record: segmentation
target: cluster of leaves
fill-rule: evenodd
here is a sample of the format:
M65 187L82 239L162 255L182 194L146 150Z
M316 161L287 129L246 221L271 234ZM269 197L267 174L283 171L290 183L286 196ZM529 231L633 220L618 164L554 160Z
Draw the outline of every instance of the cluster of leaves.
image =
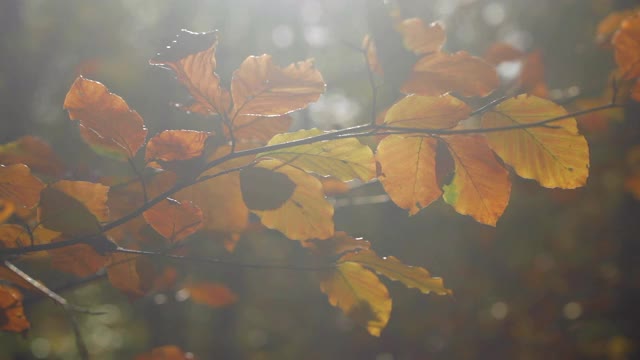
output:
M575 115L548 99L539 72L532 70L518 80L517 88L531 93L493 99L488 97L499 90L505 92L494 67L503 60L523 59L535 70L536 58L512 51L496 50L484 60L464 52L444 52L445 32L439 24L428 25L417 19L396 19L395 26L406 49L418 56L399 90L404 96L366 124L329 132L314 129L286 132L292 124L290 113L307 107L325 92L325 81L310 59L279 68L270 55L249 56L232 75L229 89L222 86L216 71L217 34L183 32L171 46L151 60L152 65L170 68L194 100L180 109L210 118L215 131L165 130L149 138L143 118L122 99L100 83L79 76L72 85L63 104L87 145L99 154L130 165L137 175L119 183L60 179L64 171L50 148L38 138L26 137L0 147L0 220L0 254L5 264L0 266L0 279L27 290L43 293L64 305L64 300L12 264L16 261L40 259L46 251L53 268L84 278L104 268L111 284L133 298L174 285L170 268L159 269L148 256L196 259L178 254L195 232L221 232L231 245L250 228L250 213L259 218L261 225L300 243L316 260L321 289L331 302L374 336L379 336L389 320L393 302L379 274L425 293L451 294L440 278L432 277L425 268L407 266L394 257L378 257L368 242L334 230L334 209L322 184L328 180L340 183L379 181L393 202L413 215L441 197L460 214L468 215L480 223L495 226L508 204L511 192L510 168L522 178L536 180L542 187L572 189L585 185L589 170L589 149L586 139L578 131ZM626 80L638 78L638 60L628 41L640 42L636 17L622 21L615 39L617 60ZM2 285L0 292L0 329L21 332L30 327L22 311L22 295L15 287ZM221 284L185 282L193 300L217 307L235 301L235 295ZM373 38L366 37L362 51L371 72L384 77ZM470 98L483 98L486 105L472 111ZM615 103L580 112L584 113L614 107ZM143 160L147 171L137 170ZM144 148L144 160L136 156Z

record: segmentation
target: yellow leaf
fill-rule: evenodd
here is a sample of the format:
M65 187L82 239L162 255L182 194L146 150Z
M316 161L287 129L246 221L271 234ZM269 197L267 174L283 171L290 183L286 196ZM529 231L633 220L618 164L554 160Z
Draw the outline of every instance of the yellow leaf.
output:
M310 174L274 159L266 159L255 165L287 176L296 186L292 196L280 207L273 210L252 210L261 220L262 224L271 229L278 230L290 239L295 240L326 239L334 235L333 211L333 207L325 198L321 182ZM271 191L265 187L264 191Z
M585 185L589 171L589 149L586 139L578 133L575 118L568 118L549 124L553 127L536 127L488 133L487 138L490 146L504 162L512 166L518 175L524 178L537 180L543 187L571 189ZM566 110L561 106L547 100L532 96L523 95L508 100L498 105L494 110L487 113L482 117L482 127L487 128L500 127L529 124L567 114Z
M428 129L442 129L454 127L460 121L469 117L471 110L464 102L450 95L446 94L441 96L429 96L411 95L407 96L389 108L386 113L384 123L392 126Z
M479 222L489 225L495 226L497 221L504 211L508 203L511 190L511 184L508 172L496 159L483 137L478 135L466 136L457 135L443 137L454 161L455 174L451 183L445 186L443 198L448 204L452 205L457 212L461 214L469 215Z
M357 323L365 327L372 336L380 336L382 330L387 325L392 307L392 301L385 286L374 273L355 262L344 262L338 264L334 270L323 273L320 285L321 289L328 297L330 303L334 306L338 307L349 317Z
M385 190L395 204L404 209L408 210L411 215L415 214L422 208L426 207L438 198L443 193L437 184L436 169L436 154L437 140L431 137L398 135L391 135L384 138L378 145L376 156L381 168L380 180Z
M283 149L270 151L259 154L258 157L274 158L309 172L313 172L322 176L332 176L343 181L358 179L366 182L375 176L375 164L373 154L370 148L354 138L319 141L312 144L294 146ZM274 145L316 136L324 134L320 129L312 129L277 135L270 140L268 145Z
M433 292L439 295L451 295L451 290L445 288L442 279L432 277L425 268L406 265L401 262L396 258L392 256L380 258L376 253L371 250L365 249L357 252L346 253L339 261L339 263L346 262L354 262L362 265L392 280L399 281L409 288L415 288L426 294Z

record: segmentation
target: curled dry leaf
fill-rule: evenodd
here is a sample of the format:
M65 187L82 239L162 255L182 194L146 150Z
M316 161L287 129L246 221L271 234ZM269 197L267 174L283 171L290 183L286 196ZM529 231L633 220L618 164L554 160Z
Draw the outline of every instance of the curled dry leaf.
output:
M64 168L60 160L55 154L49 144L40 138L35 136L24 136L12 142L0 145L0 164L8 165L21 164L27 165L33 172L57 177L61 176Z
M22 301L24 296L16 289L12 287L0 284L0 330L21 333L29 329L30 324L25 315Z
M280 231L291 240L324 239L330 238L334 233L333 215L334 211L333 207L325 198L320 181L303 171L274 159L268 159L260 162L256 166L287 176L296 186L292 195L283 205L273 210L252 210L261 220L262 224L268 228ZM269 188L263 191L271 191Z
M406 94L416 94L428 96L435 96L445 94L449 92L454 92L466 97L475 96L486 96L499 86L499 78L494 68L479 58L472 56L465 52L459 52L452 54L440 52L425 56L415 64L409 77L401 87L401 91Z
M207 132L187 130L165 130L150 139L146 147L145 161L149 162L155 160L166 162L192 159L202 155L205 147L205 144L211 133Z
M217 64L215 56L217 45L217 32L196 33L183 29L174 42L150 61L151 64L165 67L174 71L179 82L183 84L193 98L193 102L185 106L180 106L183 110L204 115L225 114L230 106L230 97L228 91L220 86L220 79L215 72Z
M213 308L217 308L232 304L237 301L237 295L225 285L219 283L203 282L194 283L188 284L185 288L189 292L191 301L208 306Z
M441 96L430 96L410 95L405 97L396 103L387 110L384 120L385 124L396 127L402 127L426 129L444 129L454 127L458 122L467 118L470 116L471 110L464 102L450 95L446 94Z
M476 135L456 135L442 137L454 161L455 173L452 182L444 187L443 199L449 204L460 214L469 215L477 221L494 227L508 205L511 189L511 183L508 172L497 160L482 136Z
M325 89L325 83L320 73L315 67L312 60L308 60L292 64L283 69L273 64L271 55L249 56L232 75L231 90L234 104L233 119L240 115L263 116L280 116L304 108L318 99Z
M257 158L275 158L295 167L324 176L332 176L343 181L358 179L367 182L375 176L375 164L373 154L370 148L354 138L342 139L319 141L310 144L293 146L282 149L269 151L259 154ZM318 129L312 129L276 135L269 141L268 145L274 145L317 136L325 133Z
M587 142L583 135L579 135L575 118L568 118L551 123L552 127L546 126L531 127L524 129L515 129L503 132L491 132L486 135L490 146L504 162L512 166L518 175L524 178L537 180L543 187L572 189L586 185L589 169L589 150ZM533 96L522 95L508 100L500 104L492 111L485 113L482 118L482 127L487 128L526 125L553 118L567 115L567 111L561 106L550 101Z
M26 165L20 164L6 166L0 165L0 198L8 200L18 207L31 208L37 204L40 198L40 193L45 186L39 179L31 174L30 170Z
M331 305L338 307L350 318L358 324L366 328L369 333L374 336L379 336L389 320L392 307L392 301L386 287L373 272L354 262L342 262L337 264L335 268L321 274L320 289L327 295Z
M125 101L119 96L110 92L103 84L79 76L72 85L64 100L64 108L68 110L70 119L80 121L80 133L84 141L99 153L120 160L125 160L133 157L144 143L147 133L143 119L135 110L131 110Z
M203 225L202 221L203 217L202 211L196 206L189 202L181 202L168 198L166 198L143 213L143 217L152 228L165 238L174 241L181 241L199 230Z
M385 190L395 204L404 209L408 210L411 215L415 214L422 208L426 207L439 198L442 192L438 185L436 173L436 156L437 140L432 137L404 135L390 135L381 140L377 148L376 157L381 169L380 180Z

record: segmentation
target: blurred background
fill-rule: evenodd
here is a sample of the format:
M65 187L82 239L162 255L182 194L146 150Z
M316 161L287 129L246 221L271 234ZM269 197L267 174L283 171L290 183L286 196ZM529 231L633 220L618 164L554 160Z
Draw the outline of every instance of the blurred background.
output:
M174 344L202 359L601 359L634 359L640 356L640 242L640 201L634 197L630 180L638 170L634 145L640 144L639 108L630 105L623 121L600 120L598 127L586 129L591 148L591 173L587 187L573 191L551 190L515 177L510 204L495 229L456 213L440 200L411 218L390 201L356 206L355 202L383 192L378 185L367 186L340 200L335 216L336 228L368 239L380 255L394 255L406 263L423 266L455 292L453 297L428 296L387 281L394 303L391 320L379 339L370 336L329 304L314 275L297 271L240 269L180 263L176 266L199 278L224 283L238 295L237 303L216 310L190 301L184 293L166 290L131 302L101 279L62 293L76 303L107 313L102 316L79 316L81 331L94 359L128 359L159 345ZM64 96L78 74L102 82L141 114L152 135L164 129L211 129L208 119L182 113L171 104L188 98L169 71L148 66L148 59L173 40L181 28L197 31L219 30L218 72L227 84L233 71L247 55L272 54L280 66L312 56L328 84L325 96L296 117L296 126L335 129L369 121L370 90L361 54L353 50L368 31L385 31L385 18L371 6L372 0L111 0L1 0L0 5L0 142L5 143L27 134L38 135L50 142L70 170L65 176L88 180L113 175L119 165L100 158L85 147L62 107ZM507 42L524 51L541 51L549 94L561 101L577 96L589 98L601 96L614 66L611 51L595 45L596 24L611 11L638 5L636 1L592 0L398 0L403 16L445 23L448 38L446 48L481 55L496 41ZM0 333L0 359L77 359L74 337L63 311L44 300L27 300L27 313L33 325L27 336ZM297 244L273 233L255 233L242 237L233 256L243 261L302 263L305 255ZM71 279L52 272L41 277L53 287L62 286ZM380 111L395 100L393 91L384 91L378 101Z

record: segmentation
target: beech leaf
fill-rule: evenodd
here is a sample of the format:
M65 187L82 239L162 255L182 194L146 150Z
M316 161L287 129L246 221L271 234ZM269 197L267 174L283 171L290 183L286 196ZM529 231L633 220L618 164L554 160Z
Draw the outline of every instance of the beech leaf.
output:
M24 136L12 142L0 145L0 164L7 165L22 164L26 165L34 172L54 176L56 177L61 175L63 171L63 166L60 160L55 154L50 145L40 138L35 136Z
M412 51L417 55L427 54L440 51L446 39L446 35L442 26L438 23L434 23L427 25L419 18L410 18L402 21L397 25L397 29L402 35L404 47Z
M640 77L640 13L627 18L621 22L620 28L613 37L612 41L615 51L615 59L622 73L623 79L631 79Z
M523 178L537 180L543 187L571 189L585 185L589 171L589 150L587 142L583 135L579 135L575 118L568 118L552 123L553 127L542 126L511 130L503 132L493 132L486 135L489 145L503 161L513 167L517 174ZM552 118L567 115L566 109L550 101L533 96L522 95L503 102L482 117L482 126L486 128L525 125Z
M202 226L202 211L196 206L189 202L180 202L170 198L166 198L143 213L143 217L154 230L167 239L174 241L181 241L199 230Z
M201 282L187 284L185 288L190 293L190 299L195 302L201 304L206 305L213 308L217 308L232 304L237 301L237 296L234 292L224 285L219 283Z
M205 147L206 141L212 133L207 132L187 130L165 130L150 139L146 147L145 161L159 160L165 162L191 159L202 155Z
M453 127L460 121L469 117L471 110L464 102L450 95L446 94L441 96L429 96L409 95L396 103L388 109L385 116L384 123L391 126L426 129L444 129Z
M289 199L296 189L296 185L287 175L259 167L251 167L240 171L240 184L244 201L248 208L252 210L271 210L279 208Z
M259 145L264 145L275 135L286 132L290 127L293 121L293 119L288 115L272 117L239 115L235 118L233 124L233 135L236 141L247 142ZM224 131L228 133L227 127L224 127Z
M29 168L21 163L7 166L0 165L0 198L8 200L18 207L31 208L37 204L40 198L40 193L45 186L38 178L32 175Z
M0 330L21 333L29 329L30 324L25 315L22 300L23 300L23 296L20 291L12 287L0 284Z

